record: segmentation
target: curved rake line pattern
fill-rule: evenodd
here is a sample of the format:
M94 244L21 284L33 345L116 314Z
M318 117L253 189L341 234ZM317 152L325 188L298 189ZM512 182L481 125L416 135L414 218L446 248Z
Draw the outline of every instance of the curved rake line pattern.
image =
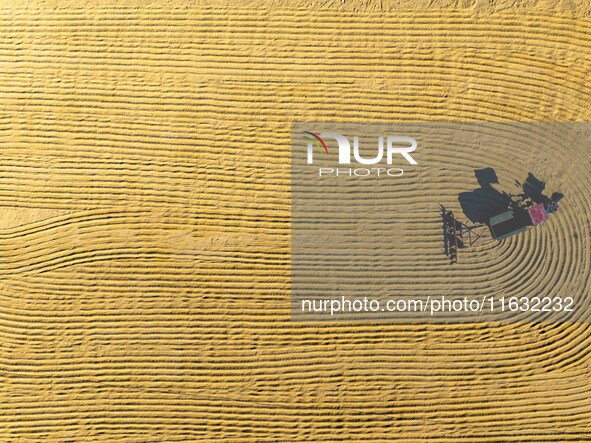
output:
M8 75L0 84L4 109L0 114L0 206L72 210L71 214L0 231L0 370L8 383L0 393L3 415L0 433L6 441L238 441L242 442L315 441L561 442L590 441L591 406L588 395L590 331L586 324L442 325L296 324L289 322L290 256L289 175L285 152L290 141L289 121L590 120L588 74L591 68L591 27L584 13L550 14L521 9L491 14L476 10L368 11L368 3L353 2L311 12L299 2L271 8L183 8L182 14L158 2L141 9L124 6L45 8L36 4L6 6L0 44ZM431 153L424 187L401 181L395 203L409 215L400 219L414 252L396 252L401 291L487 291L493 281L508 295L540 292L549 287L562 294L591 288L588 238L591 201L588 154L575 145L560 150L560 134L550 134L540 152L516 151L510 146L473 152L451 144ZM563 210L545 226L497 246L491 243L465 252L457 270L451 270L441 254L436 199L454 203L458 194L475 186L469 170L444 165L494 166L505 189L525 172L519 166L530 159L542 173L561 170L548 180L567 190ZM429 271L430 281L413 281L417 268Z

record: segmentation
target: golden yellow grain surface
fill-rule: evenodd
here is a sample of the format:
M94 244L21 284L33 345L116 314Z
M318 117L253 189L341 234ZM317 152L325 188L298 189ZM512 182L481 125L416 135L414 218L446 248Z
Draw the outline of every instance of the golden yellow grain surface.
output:
M290 126L292 121L505 121L518 120L585 121L590 119L591 9L587 2L397 1L308 2L287 0L240 3L140 1L1 1L0 12L0 441L5 442L418 442L591 441L591 407L589 357L591 333L587 325L408 325L291 323L290 318ZM568 176L569 162L578 161L579 171L590 170L589 154L567 146L559 156L563 172L550 177L556 184L573 183L577 197L566 197L571 208L553 226L557 241L547 234L537 242L557 250L557 262L545 260L535 278L555 276L564 288L590 293L589 180L584 174ZM427 240L423 248L441 247L431 219L424 219L411 234ZM483 153L489 167L505 166L506 178L524 178L502 158ZM458 173L449 193L474 188L474 176ZM583 249L559 249L575 235L586 237ZM534 241L535 237L520 237L509 254ZM416 201L428 201L428 190L417 187ZM435 292L446 276L439 271L433 283ZM435 174L447 165L432 165Z

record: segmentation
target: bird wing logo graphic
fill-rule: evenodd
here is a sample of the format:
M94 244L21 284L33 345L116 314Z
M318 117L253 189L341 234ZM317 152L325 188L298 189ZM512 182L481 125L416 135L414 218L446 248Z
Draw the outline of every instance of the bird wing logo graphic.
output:
M322 138L318 135L314 133L306 131L303 131L304 133L309 135L304 135L304 139L310 142L311 142L320 149L324 150L327 155L328 153L328 149L326 144Z

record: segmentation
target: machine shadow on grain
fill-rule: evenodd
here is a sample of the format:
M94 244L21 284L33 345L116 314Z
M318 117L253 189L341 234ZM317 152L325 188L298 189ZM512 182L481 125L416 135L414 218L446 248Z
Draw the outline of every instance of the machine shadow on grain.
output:
M523 183L516 180L515 184L519 187L520 193L514 195L496 190L492 184L499 184L496 172L491 168L474 170L479 187L473 191L461 193L458 198L461 207L468 221L464 222L455 217L453 212L440 205L440 210L443 232L443 248L445 255L449 258L451 263L457 263L459 250L475 244L485 238L488 229L493 239L500 241L525 231L532 226L543 225L548 218L548 214L555 213L558 209L558 203L563 197L563 193L555 192L550 196L543 194L546 184L530 172Z

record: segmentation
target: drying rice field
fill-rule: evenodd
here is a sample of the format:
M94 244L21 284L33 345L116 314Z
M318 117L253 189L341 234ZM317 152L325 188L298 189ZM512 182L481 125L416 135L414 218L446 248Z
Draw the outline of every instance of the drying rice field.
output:
M290 130L292 121L375 122L410 121L589 121L591 117L591 8L586 1L555 2L441 1L320 2L256 0L251 3L191 1L0 1L0 442L259 442L591 442L591 330L587 323L454 324L300 323L290 320ZM422 289L436 293L452 281L455 287L501 281L512 294L528 294L534 287L589 297L591 285L591 158L584 144L552 141L545 150L519 152L508 144L501 149L434 154L420 171L426 186L405 187L400 201L421 214L405 232L403 241L419 245L409 259L418 269L432 269L432 281ZM440 202L456 206L458 193L475 189L474 168L495 168L501 189L509 191L530 172L548 181L548 190L565 192L560 212L543 227L498 245L490 242L466 252L453 267L441 251Z

